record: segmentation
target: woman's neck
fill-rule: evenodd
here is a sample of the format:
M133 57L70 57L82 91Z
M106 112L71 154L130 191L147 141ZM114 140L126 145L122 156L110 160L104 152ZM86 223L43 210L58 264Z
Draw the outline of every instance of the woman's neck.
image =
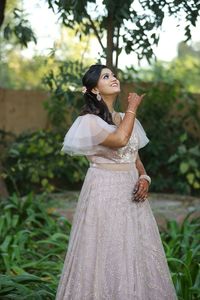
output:
M113 107L115 100L115 98L103 98L103 99L107 106L110 113L113 113L114 111L114 107Z
M107 104L109 112L111 113L115 112L114 111L113 103L109 105Z

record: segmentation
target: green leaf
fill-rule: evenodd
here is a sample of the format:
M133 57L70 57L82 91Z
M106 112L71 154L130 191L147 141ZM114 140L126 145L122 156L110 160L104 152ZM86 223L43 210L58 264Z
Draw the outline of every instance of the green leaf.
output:
M188 171L189 167L189 164L185 162L182 162L179 167L181 173L184 174Z
M186 146L184 145L180 145L178 148L179 153L181 154L185 154L187 151Z
M192 173L188 173L186 176L187 179L190 184L193 184L194 178L195 180L195 175Z
M195 181L193 184L193 187L196 189L200 189L200 182Z
M183 143L188 139L188 137L187 133L185 133L181 135L180 138L180 142Z
M169 158L168 162L171 163L177 160L178 159L178 155L176 154L174 154Z

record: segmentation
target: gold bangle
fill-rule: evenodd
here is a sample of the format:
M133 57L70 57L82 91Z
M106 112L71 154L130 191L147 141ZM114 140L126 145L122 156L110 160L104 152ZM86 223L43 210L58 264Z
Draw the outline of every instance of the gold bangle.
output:
M134 111L128 110L125 112L130 113L134 115L136 115L136 112Z

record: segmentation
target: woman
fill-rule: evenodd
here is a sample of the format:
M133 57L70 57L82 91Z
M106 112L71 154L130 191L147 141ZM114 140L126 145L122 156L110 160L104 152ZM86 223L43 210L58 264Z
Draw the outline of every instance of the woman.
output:
M147 198L149 185L151 181L145 170L137 151L146 145L149 141L140 123L136 118L136 113L144 95L139 96L135 93L130 93L128 99L128 107L126 113L118 113L114 111L113 104L120 91L120 83L110 69L102 65L92 65L83 77L85 105L80 115L75 121L64 138L62 151L72 155L84 155L88 158L90 165L79 198L71 232L69 245L56 297L57 300L172 300L177 299L162 245L158 229Z

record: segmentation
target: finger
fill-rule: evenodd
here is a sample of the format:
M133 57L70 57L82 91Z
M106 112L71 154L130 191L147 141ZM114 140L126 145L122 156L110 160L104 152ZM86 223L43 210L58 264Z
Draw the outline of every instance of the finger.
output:
M140 187L136 193L135 192L135 197L138 198L142 198L148 193L148 189L146 187L142 186L142 188L140 185Z
M128 98L128 102L131 103L132 102L136 102L136 98L135 98L131 96L131 97Z
M136 198L140 198L140 197L142 194L142 189L140 188L136 191L135 196Z
M134 197L133 200L137 202L140 202L140 198L138 198Z
M139 192L135 194L135 197L137 200L142 199L145 194L144 195L143 191L140 190Z
M141 195L141 191L139 190L137 190L134 194L133 192L134 200L138 201L139 200Z
M142 95L137 97L140 97L138 98L138 102L141 103L145 95L145 94Z
M134 93L129 93L128 98L128 99L133 100L138 99L140 96L138 94Z
M147 195L145 191L143 194L142 192L141 199L145 199Z
M138 200L139 202L143 202L147 200L147 195L142 195Z
M145 193L144 197L143 195L143 199L144 201L148 199L148 193Z
M136 201L141 201L146 197L144 196L146 195L143 194L139 195L137 198L136 196Z
M143 202L144 201L143 198L139 198L135 201L139 202Z
M142 200L142 202L146 201L148 199L147 195L145 195Z
M146 93L145 93L140 96L142 99L145 97Z
M142 194L142 192L143 191L139 190L138 191L135 195L136 198L140 198Z

